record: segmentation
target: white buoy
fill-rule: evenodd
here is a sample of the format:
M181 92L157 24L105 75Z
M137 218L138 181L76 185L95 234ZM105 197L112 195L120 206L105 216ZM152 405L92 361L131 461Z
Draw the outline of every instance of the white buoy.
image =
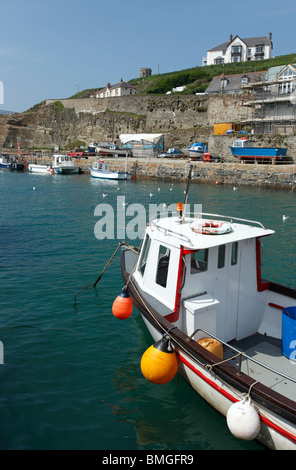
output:
M245 397L242 401L237 402L230 406L228 410L226 418L228 427L231 433L236 437L243 440L252 440L256 438L260 430L260 418L258 413L252 404L249 397Z

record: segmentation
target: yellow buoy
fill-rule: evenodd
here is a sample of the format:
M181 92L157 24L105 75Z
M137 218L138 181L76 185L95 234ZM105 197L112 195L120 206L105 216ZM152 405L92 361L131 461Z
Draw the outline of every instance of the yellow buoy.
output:
M221 343L217 340L213 338L203 338L198 341L198 344L200 344L200 345L209 351L213 354L214 354L222 360L223 358L223 347Z
M149 381L155 384L163 384L167 383L174 378L178 369L177 357L169 339L164 337L148 348L143 355L141 361L141 370L145 378Z
M124 288L119 296L114 300L112 308L113 315L122 320L128 318L132 313L133 309L133 305L126 288Z

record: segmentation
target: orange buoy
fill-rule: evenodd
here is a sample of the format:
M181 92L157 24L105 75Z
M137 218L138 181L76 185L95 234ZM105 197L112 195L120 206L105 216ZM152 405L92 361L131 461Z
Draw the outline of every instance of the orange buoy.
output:
M141 361L141 370L145 378L149 381L155 384L164 384L173 379L177 372L178 368L177 358L170 341L168 338L164 337L148 348L143 355Z
M133 306L131 298L129 296L126 288L124 288L119 296L114 300L112 308L113 315L119 319L126 319L131 315L133 310Z

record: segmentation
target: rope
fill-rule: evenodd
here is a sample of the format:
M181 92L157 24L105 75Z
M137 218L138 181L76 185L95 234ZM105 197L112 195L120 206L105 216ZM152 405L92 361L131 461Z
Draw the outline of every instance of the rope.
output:
M218 366L231 360L236 358L237 357L241 355L241 353L239 353L226 359L213 364L212 365L208 364L205 367L209 370L211 371L213 367Z
M105 266L96 280L95 283L87 286L76 294L74 298L74 307L76 310L77 302L77 297L82 293L96 286L102 277L105 271L112 261L121 246L125 246L132 251L137 254L140 252L134 247L130 245L125 241L121 241L116 249Z

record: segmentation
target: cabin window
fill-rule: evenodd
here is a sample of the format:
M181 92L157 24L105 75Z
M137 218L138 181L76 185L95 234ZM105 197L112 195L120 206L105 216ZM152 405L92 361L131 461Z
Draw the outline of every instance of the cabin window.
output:
M164 246L160 245L159 247L158 262L156 277L156 283L163 287L166 287L167 281L169 263L170 253L170 249Z
M207 270L208 266L208 249L202 249L198 251L191 254L191 274L202 272Z
M223 268L225 265L225 245L220 245L218 248L218 269Z
M140 260L138 270L142 275L143 276L144 274L147 262L148 255L150 248L151 243L151 239L148 234L147 237L146 237L142 251Z
M234 242L232 245L231 260L231 265L236 265L238 260L238 242Z

